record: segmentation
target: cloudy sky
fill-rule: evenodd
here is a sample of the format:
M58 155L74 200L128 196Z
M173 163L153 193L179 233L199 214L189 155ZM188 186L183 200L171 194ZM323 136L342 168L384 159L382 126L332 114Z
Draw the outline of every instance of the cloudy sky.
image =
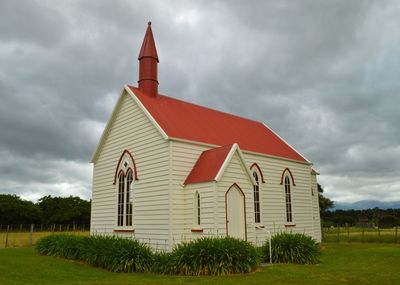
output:
M369 199L388 201L400 200L400 1L167 1L24 1L0 0L0 193L16 194L26 199L35 200L45 195L78 195L87 199L91 196L92 165L88 162L124 84L137 84L138 72L137 58L147 23L151 19L160 59L159 70L160 93L265 122L299 151L314 163L327 196L336 201L347 202Z

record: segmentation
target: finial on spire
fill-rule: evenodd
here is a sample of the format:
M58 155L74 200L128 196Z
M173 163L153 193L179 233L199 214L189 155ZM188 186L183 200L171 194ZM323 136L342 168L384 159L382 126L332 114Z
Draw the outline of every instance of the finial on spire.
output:
M143 92L156 97L158 94L158 78L157 65L159 61L155 43L151 27L151 22L149 21L145 36L142 45L138 59L139 59L139 79L138 83L139 87Z

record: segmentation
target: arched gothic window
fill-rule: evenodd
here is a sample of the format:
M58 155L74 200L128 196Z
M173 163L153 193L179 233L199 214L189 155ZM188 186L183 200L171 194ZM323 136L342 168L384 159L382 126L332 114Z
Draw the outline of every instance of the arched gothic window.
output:
M132 155L128 150L124 150L122 154L119 159L115 172L117 174L114 178L114 184L118 185L117 192L117 227L132 227L133 223L133 195L134 197L133 187L136 180L138 180L135 162Z
M201 223L201 205L200 196L199 192L196 192L195 195L195 223L196 225L200 225Z
M129 169L126 176L126 195L125 199L126 211L125 217L126 215L126 226L132 226L132 200L133 180L133 175L131 170Z
M254 207L255 223L259 223L261 222L260 199L259 187L260 183L259 177L256 171L253 172L253 176L254 178L256 183L253 187L254 199Z
M291 186L289 176L285 176L285 181L284 179L285 185L285 191L286 217L286 221L289 222L293 222L292 209L292 203L291 190Z
M118 202L117 221L117 225L119 226L123 226L124 218L124 206L125 188L124 190L125 182L125 177L123 171L121 171L118 177L119 182L118 183Z

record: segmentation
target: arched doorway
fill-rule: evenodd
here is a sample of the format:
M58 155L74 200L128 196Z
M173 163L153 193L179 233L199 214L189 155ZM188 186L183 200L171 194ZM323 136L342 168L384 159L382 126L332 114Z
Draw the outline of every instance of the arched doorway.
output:
M246 226L245 201L245 196L243 192L237 184L233 184L228 190L225 195L226 211L226 231L228 236L245 240L247 239Z

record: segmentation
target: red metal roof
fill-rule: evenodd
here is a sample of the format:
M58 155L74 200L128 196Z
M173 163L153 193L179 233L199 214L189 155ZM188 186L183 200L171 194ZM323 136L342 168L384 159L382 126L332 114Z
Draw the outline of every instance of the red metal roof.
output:
M202 152L202 153L193 167L190 173L186 179L184 183L185 185L195 183L214 181L217 175L229 153L233 145L227 145Z
M144 94L141 90L135 87L128 86L168 136L171 137L221 146L236 143L244 150L305 162L309 162L298 153L271 130L262 123L215 110L190 103L163 95L159 95L155 97Z
M140 60L144 57L151 57L155 59L159 62L158 56L154 39L151 27L151 22L149 22L148 25L146 32L141 48L138 59Z

